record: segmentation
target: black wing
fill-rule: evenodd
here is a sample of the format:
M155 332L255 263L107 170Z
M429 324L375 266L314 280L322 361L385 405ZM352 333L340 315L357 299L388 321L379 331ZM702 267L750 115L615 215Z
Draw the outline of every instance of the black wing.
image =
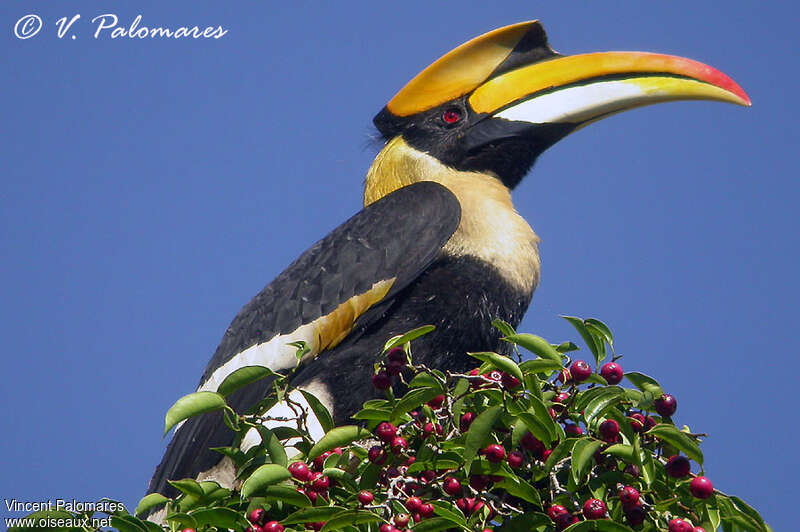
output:
M215 373L228 362L237 363L236 357L249 348L273 341L285 344L294 340L289 334L308 324L319 323L343 305L369 292L379 282L390 281L390 287L380 300L370 302L372 307L389 302L397 293L415 280L433 262L460 222L460 206L454 195L444 187L434 182L420 182L400 189L363 209L305 252L246 305L233 320L205 371L199 387L222 380ZM193 478L217 464L222 457L208 448L231 445L233 433L225 426L218 412L188 419L176 432L151 481L149 491L172 496L176 491L166 483L167 479ZM265 379L237 391L228 398L232 407L241 413L263 398L271 383ZM378 317L378 313L365 313L369 306L350 319L334 320L324 327L343 329L326 333L330 337L348 333L360 315L359 328ZM262 364L276 370L282 369L266 361Z

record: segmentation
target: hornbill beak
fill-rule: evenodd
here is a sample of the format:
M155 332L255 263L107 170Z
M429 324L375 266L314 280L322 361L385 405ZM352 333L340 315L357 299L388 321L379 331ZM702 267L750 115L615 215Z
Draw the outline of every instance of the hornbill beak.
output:
M420 123L420 118L456 106L469 114L469 126L461 137L462 146L471 154L487 145L515 137L532 139L531 148L537 154L576 129L615 113L645 105L676 100L713 100L749 106L751 101L742 88L722 72L702 63L681 57L643 52L604 52L565 56L554 52L548 44L544 30L538 21L529 21L497 29L471 40L448 53L421 72L393 97L375 120L377 126L387 137Z

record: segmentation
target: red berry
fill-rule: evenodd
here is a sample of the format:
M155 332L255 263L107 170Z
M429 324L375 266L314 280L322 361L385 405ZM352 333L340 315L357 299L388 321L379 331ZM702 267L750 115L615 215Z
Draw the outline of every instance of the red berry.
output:
M308 480L311 476L311 472L307 464L303 462L297 461L299 462L294 462L289 465L288 468L294 479L304 482Z
M430 517L434 515L434 506L429 503L423 503L419 508L419 513L421 517L426 518Z
M390 350L387 355L387 359L391 362L401 363L404 364L407 362L407 358L405 352L402 348L397 347Z
M583 433L582 429L578 426L574 424L568 423L564 426L565 435L575 437L582 435Z
M461 498L456 501L456 505L467 517L470 513L471 506L470 504L467 500L466 498Z
M604 518L607 510L605 503L601 500L592 498L587 500L582 507L582 512L585 518L591 520Z
M626 519L630 525L637 526L643 523L645 519L646 515L646 509L640 503L639 505L635 505L629 508L624 508Z
M653 417L648 415L645 419L644 427L644 431L647 431L654 427L657 423Z
M309 489L316 492L322 492L326 490L330 487L330 479L326 476L323 475L317 471L312 478L311 483Z
M546 449L542 454L541 460L544 461L546 461L552 453L553 452L552 449Z
M396 526L401 528L407 526L410 520L410 515L405 513L401 513L394 516L393 520Z
M387 459L387 454L381 446L376 445L372 447L368 450L368 460L373 463L377 465L381 465L385 463Z
M195 532L197 531L193 528L185 528L180 531L182 532ZM259 529L260 531L260 527L249 527L248 530L251 528L258 528L258 530L254 530L254 532L258 532Z
M372 378L372 383L375 388L379 390L388 390L391 386L391 377L386 371L382 370L375 374Z
M313 465L316 470L320 471L324 468L324 464L326 459L333 454L331 451L324 451L320 456L316 457L313 461Z
M592 372L591 368L588 363L582 360L576 360L570 367L570 374L573 380L579 383L584 381L588 379Z
M397 428L393 424L386 422L382 422L375 428L375 434L381 441L388 442L392 441L397 434Z
M578 521L578 517L567 513L558 516L555 520L556 530L560 531L565 529Z
M708 499L713 493L713 484L709 479L703 476L698 476L693 479L690 484L690 490L693 496L700 499Z
M617 421L612 419L607 419L601 423L599 427L599 432L602 439L607 442L611 443L615 441L619 435L620 431L620 427Z
M501 383L504 388L511 390L518 388L520 385L520 380L514 376L504 372L501 372Z
M419 497L413 496L407 499L405 503L405 507L412 513L417 512L423 503Z
M471 424L474 420L476 416L473 412L467 412L463 413L460 419L459 423L459 427L462 432L466 432Z
M489 372L484 374L483 373L483 377L494 383L499 385L502 381L502 373L497 370L493 370Z
M461 484L459 480L453 477L446 477L443 483L442 488L445 493L452 496L456 496L462 493L462 489Z
M445 399L444 395L438 395L427 402L428 406L429 406L435 410L435 409L439 409L442 405Z
M635 506L638 501L639 501L640 495L638 491L635 487L631 486L624 486L619 493L619 498L624 508L629 508Z
M264 532L284 532L284 527L277 521L272 520L266 523L260 528Z
M363 505L367 505L371 504L374 500L374 495L370 491L364 490L358 494L358 498L359 502Z
M249 514L248 519L249 522L256 525L259 525L265 521L266 517L266 511L261 508L256 508Z
M613 362L610 362L602 366L600 373L609 385L615 385L622 381L623 375L623 371L621 366Z
M314 522L310 523L305 524L307 528L309 528L313 530L320 530L324 527L325 523L326 522Z
M497 444L491 444L484 449L484 453L488 461L494 463L500 463L505 457L505 449L501 446Z
M489 476L480 474L478 475L474 475L470 477L469 486L478 491L481 491L487 487L490 482Z
M668 532L692 532L693 526L688 522L682 519L678 518L671 519L668 524Z
M554 522L558 516L564 514L568 513L567 509L563 505L551 505L547 511L548 515Z
M533 456L540 459L545 449L544 444L529 432L526 432L523 436L520 441L521 446L525 449L531 452Z
M696 527L692 528L692 532L706 532L704 528L698 526L694 526Z
M677 401L672 395L668 394L664 394L654 401L655 406L656 410L660 416L665 417L671 417L675 412L677 408Z
M565 392L559 392L553 399L553 403L552 407L556 412L560 412L564 410L566 401L569 399L569 394Z
M379 532L393 532L396 530L391 524L385 523L379 527Z
M424 483L427 483L433 480L436 476L436 472L432 470L427 470L420 473L419 479Z
M569 368L564 368L566 369L563 369L559 372L558 379L561 383L566 384L572 382L572 378Z
M640 413L634 413L629 416L628 417L630 425L633 431L638 433L644 431L645 421L644 416Z
M436 426L432 423L430 422L426 422L422 429L423 434L423 438L427 438L431 436L434 432L436 430Z
M397 436L391 442L391 449L394 454L399 454L408 447L407 441L403 437Z
M386 373L390 376L397 376L401 374L404 367L405 367L405 363L401 362L389 361L386 366Z
M681 455L672 455L667 461L665 465L665 469L668 475L674 478L682 478L688 475L690 471L690 464L688 459Z
M331 450L331 452L340 456L344 455L343 454L343 449L340 447L336 447Z
M262 532L261 526L254 524L246 528L245 532ZM190 528L186 528L181 531L182 532L196 532L195 529Z
M507 461L510 467L516 469L522 467L524 462L524 458L523 454L518 451L513 451L508 454Z

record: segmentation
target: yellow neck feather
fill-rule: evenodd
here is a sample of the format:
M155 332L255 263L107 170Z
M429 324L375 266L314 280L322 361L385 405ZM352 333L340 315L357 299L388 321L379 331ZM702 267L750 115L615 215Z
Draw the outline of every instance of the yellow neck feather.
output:
M524 219L517 213L512 204L510 190L496 177L487 173L459 171L443 164L433 157L410 146L399 136L390 140L378 155L367 173L364 194L364 204L368 205L398 189L420 181L434 181L448 188L459 200L462 212L460 225L443 249L445 253L454 256L472 256L492 265L510 282L525 292L532 292L539 280L538 238Z

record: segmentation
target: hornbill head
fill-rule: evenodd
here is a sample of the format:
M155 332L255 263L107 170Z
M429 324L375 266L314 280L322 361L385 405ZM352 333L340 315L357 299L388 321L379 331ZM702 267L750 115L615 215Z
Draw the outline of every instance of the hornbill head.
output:
M456 170L488 173L498 177L509 190L517 185L543 151L568 134L588 124L621 111L659 102L696 99L720 101L749 106L749 97L734 81L720 71L699 62L675 56L638 52L603 52L567 56L556 53L549 47L544 29L538 21L528 21L500 28L473 39L449 52L421 72L396 94L373 120L380 133L388 140L400 137L412 148L432 156L445 165Z

